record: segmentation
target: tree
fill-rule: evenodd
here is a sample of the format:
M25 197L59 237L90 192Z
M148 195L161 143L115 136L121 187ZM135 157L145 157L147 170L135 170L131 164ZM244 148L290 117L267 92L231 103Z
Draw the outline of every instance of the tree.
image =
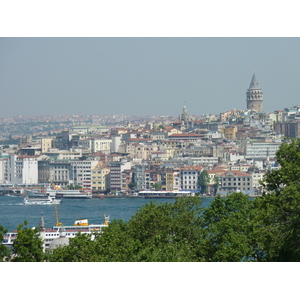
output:
M136 186L136 183L131 182L128 184L128 188L131 190L134 190Z
M218 194L217 193L217 192L219 185L219 178L216 176L214 176L213 181L214 182L213 185L214 191L214 195Z
M79 234L74 238L70 238L69 245L65 246L61 246L57 248L52 251L48 250L47 257L48 257L48 261L53 262L96 262L97 258L96 243L91 239L91 235L85 234ZM95 232L95 236L99 236L96 234Z
M19 225L17 230L18 234L13 244L13 257L11 261L18 262L41 262L45 260L45 255L43 251L43 242L39 235L39 228L32 229L23 227L29 224L25 219L24 223Z
M233 193L226 198L216 197L204 211L203 213L201 237L201 252L205 261L212 261L216 262L221 261L231 262L248 261L255 261L259 260L263 257L261 252L257 245L254 234L252 221L254 217L254 201L241 193Z
M206 193L207 191L207 187L210 181L210 178L207 171L205 170L204 170L200 173L198 183L201 190L201 193Z
M160 183L154 183L152 187L156 190L161 190L162 186L162 184Z
M276 159L280 166L279 170L272 170L265 175L262 184L266 192L260 197L256 197L256 228L259 238L259 243L266 253L267 261L300 261L300 188L299 184L300 178L300 139L289 139L282 143L276 154Z
M188 197L186 198L178 199L173 203L148 203L140 209L137 212L128 222L117 220L112 221L102 234L96 235L93 241L88 235L78 235L77 237L70 239L70 244L64 247L55 249L52 254L49 254L49 261L92 261L115 262L167 261L198 261L202 259L198 254L198 250L200 222L200 214L203 209L201 206L202 201L197 197Z
M148 203L136 212L136 213L128 222L130 236L134 241L136 251L134 257L135 261L197 261L201 260L198 251L198 247L200 234L201 214L203 210L202 201L199 197L184 197L179 199L176 199L174 203L160 203L152 202Z

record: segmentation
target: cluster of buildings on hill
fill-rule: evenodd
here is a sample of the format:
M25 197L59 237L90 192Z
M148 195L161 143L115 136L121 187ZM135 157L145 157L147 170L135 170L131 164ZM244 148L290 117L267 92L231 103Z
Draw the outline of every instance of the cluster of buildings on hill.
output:
M27 135L21 139L19 145L2 149L0 161L0 184L22 185L53 184L63 187L73 185L97 193L109 192L127 193L133 190L138 191L154 188L166 190L185 190L201 192L199 178L205 169L210 179L206 194L224 194L236 191L254 195L261 191L260 181L268 170L279 168L274 157L284 137L299 138L300 105L271 113L263 113L263 94L254 74L246 94L247 109L243 110L231 110L218 115L190 116L185 105L181 115L175 119L166 118L152 122L148 121L135 123L129 121L123 126L108 126L92 124L84 126L74 126L50 136L41 136Z

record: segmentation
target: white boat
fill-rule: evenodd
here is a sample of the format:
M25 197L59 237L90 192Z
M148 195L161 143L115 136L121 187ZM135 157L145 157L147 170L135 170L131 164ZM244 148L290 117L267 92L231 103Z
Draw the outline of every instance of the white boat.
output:
M60 229L63 227L67 238L72 238L77 236L79 232L83 234L91 234L91 239L93 239L93 233L102 233L104 227L108 227L109 221L109 216L104 215L105 220L103 224L88 224L88 219L75 220L74 225L69 225L67 226L63 225L57 221L56 225L49 229L45 229L44 234L44 240L45 248L48 249L50 245L53 240L60 237ZM9 247L12 247L14 241L17 237L17 231L13 231L15 232L6 233L3 238L2 244L3 244Z
M49 187L49 188L42 190L32 189L34 190L26 190L26 192L27 196L32 197L36 197L49 196L57 198L79 199L88 199L92 198L92 193L90 192L79 190L70 190L54 189Z
M49 205L60 204L62 201L53 197L49 196L43 197L30 197L26 196L23 201L24 205Z
M78 199L88 199L92 198L92 194L93 193L80 190L69 190L53 189L49 188L46 190L46 194L47 194L54 197L59 198Z
M196 194L190 191L184 191L174 190L170 191L164 190L159 191L155 190L144 190L146 191L141 191L137 194L140 196L142 196L145 198L173 198L187 196L193 196Z

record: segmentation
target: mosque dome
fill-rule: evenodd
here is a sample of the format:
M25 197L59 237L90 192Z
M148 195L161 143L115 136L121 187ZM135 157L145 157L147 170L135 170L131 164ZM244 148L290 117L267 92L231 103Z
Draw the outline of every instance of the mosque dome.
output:
M53 250L59 247L61 247L69 245L69 239L70 238L66 237L66 232L63 226L59 229L60 236L52 241L49 247L50 250Z

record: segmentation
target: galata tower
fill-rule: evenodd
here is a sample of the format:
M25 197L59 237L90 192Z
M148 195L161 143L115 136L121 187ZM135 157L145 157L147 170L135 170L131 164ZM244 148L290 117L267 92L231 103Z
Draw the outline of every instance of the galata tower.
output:
M263 112L263 94L262 89L258 86L258 82L257 82L255 73L254 71L250 85L246 93L247 109L251 110L255 110L259 112Z

